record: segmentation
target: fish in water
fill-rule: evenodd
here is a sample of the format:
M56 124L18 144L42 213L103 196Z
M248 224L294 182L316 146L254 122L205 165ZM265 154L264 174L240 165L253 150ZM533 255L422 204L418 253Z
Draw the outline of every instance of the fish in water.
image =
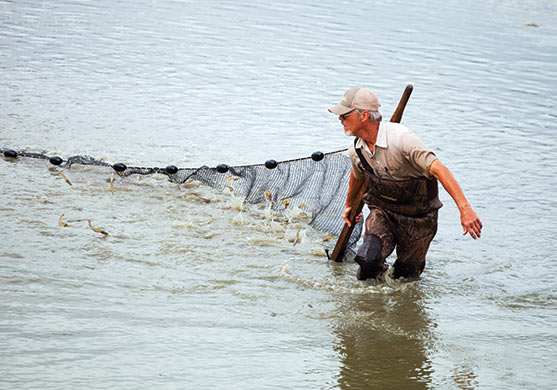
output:
M62 219L64 215L65 214L61 214L61 216L59 218L59 226L64 227L69 227L69 224L62 220Z
M286 210L289 206L291 201L289 201L291 200L287 198L285 200L284 198L281 202L284 206Z
M264 193L266 199L270 202L272 202L272 196L270 192L271 191L265 190Z
M199 196L198 195L199 200L205 203L210 203L211 201L212 200Z
M293 246L297 246L295 245L299 243L302 241L302 235L300 234L301 230L302 229L298 229L298 231L296 233L296 237L294 241Z
M95 232L103 234L104 236L108 236L108 233L106 231L101 228L96 228L92 226L90 219L87 219L89 228Z
M72 183L70 181L63 173L59 172L58 171L58 175L60 175L65 181L68 185L72 186Z

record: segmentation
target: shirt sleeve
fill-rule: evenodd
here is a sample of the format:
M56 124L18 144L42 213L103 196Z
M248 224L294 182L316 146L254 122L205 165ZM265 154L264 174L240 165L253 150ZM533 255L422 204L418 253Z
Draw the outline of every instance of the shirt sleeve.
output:
M426 147L418 136L412 132L409 132L402 137L402 148L404 156L411 165L419 172L428 179L433 177L432 176L429 171L431 165L437 158L435 154Z

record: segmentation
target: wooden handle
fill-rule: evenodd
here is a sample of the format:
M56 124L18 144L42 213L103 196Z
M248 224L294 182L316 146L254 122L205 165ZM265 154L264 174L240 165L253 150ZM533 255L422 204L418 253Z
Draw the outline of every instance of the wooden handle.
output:
M355 218L362 210L364 205L363 198L367 190L367 185L365 180L361 180L357 188L353 188L353 191L357 191L357 196L355 200L357 207L353 207L351 210L348 218L351 222L351 226L349 226L345 223L331 256L329 258L335 261L341 262L350 237L355 226ZM397 107L391 117L390 122L400 123L407 103L413 90L413 84L408 84L404 91Z
M400 123L406 106L411 94L413 90L413 86L412 84L408 84L405 88L405 89L397 107L395 111L391 117L390 122Z

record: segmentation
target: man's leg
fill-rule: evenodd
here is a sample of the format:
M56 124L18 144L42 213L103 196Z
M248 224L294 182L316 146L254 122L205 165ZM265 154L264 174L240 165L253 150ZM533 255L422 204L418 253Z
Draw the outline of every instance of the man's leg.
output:
M366 230L363 243L358 250L355 260L360 266L357 275L358 280L365 280L369 278L374 278L387 269L387 265L384 260L392 253L394 246L394 237L391 228L391 224L384 212L376 208L371 208L370 213L365 222Z
M399 216L391 216L396 222L396 227L395 232L397 244L397 259L394 264L394 277L397 278L403 277L408 278L415 278L420 276L425 266L426 256L429 246L435 235L437 230L437 210L423 217L416 218Z

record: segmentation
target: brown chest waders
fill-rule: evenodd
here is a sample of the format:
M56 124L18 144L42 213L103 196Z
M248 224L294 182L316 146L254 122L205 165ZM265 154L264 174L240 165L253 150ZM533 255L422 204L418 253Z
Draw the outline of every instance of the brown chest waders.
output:
M437 211L442 205L438 197L438 183L436 179L428 179L424 177L399 180L378 177L365 159L360 149L354 148L363 166L368 189L363 199L370 209L370 214L366 220L366 228L363 245L359 248L355 261L361 266L358 275L358 279L362 280L375 277L388 268L384 260L392 253L396 245L397 251L397 259L394 264L395 272L395 277L416 277L421 274L425 265L425 256L437 229ZM355 147L358 138L354 142Z

